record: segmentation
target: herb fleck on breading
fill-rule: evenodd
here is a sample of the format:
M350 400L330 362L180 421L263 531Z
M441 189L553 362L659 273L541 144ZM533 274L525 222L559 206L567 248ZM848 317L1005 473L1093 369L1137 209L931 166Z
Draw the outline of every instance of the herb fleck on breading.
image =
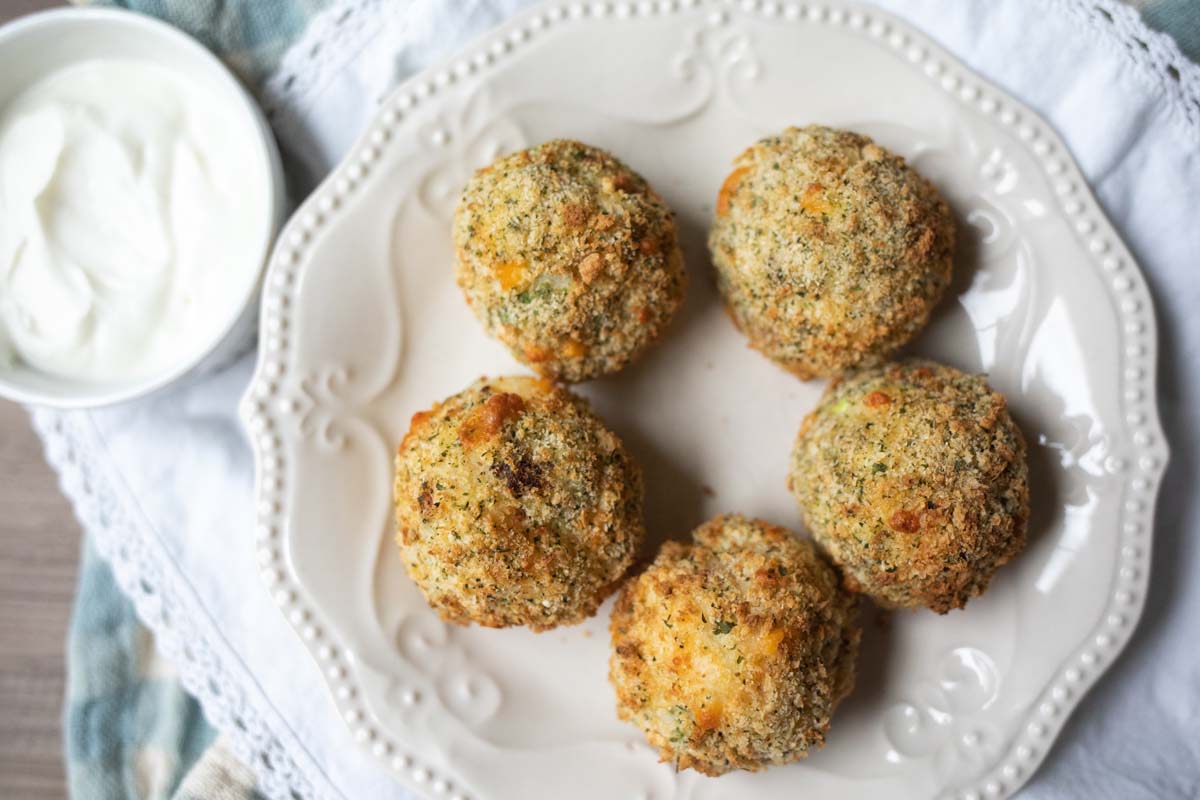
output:
M756 349L804 379L834 375L854 367L879 363L922 328L950 281L955 232L952 213L935 188L901 159L860 134L818 126L788 129L758 142L741 154L720 190L709 241L719 289L734 320Z
M508 345L514 356L544 376L573 382L619 371L661 335L682 302L686 278L672 211L641 177L608 153L578 142L557 139L501 158L478 172L465 187L456 210L453 231L457 258L456 279L468 302L488 333Z
M853 598L839 586L837 575L812 546L785 529L739 516L720 516L693 532L693 543L667 542L647 570L625 583L612 612L610 678L617 691L619 717L637 724L664 760L714 776L736 769L754 770L799 759L822 745L833 711L852 686L859 634Z
M448 621L498 627L523 624L538 630L579 622L592 614L632 562L643 535L641 474L618 440L589 410L584 400L544 380L524 377L481 381L416 416L397 453L394 492L399 545L408 571L434 609Z
M1024 547L1029 493L1024 439L1007 410L1004 397L990 388L985 379L928 361L914 360L861 371L832 386L803 425L793 452L790 482L810 532L843 571L845 581L884 607L927 607L942 613L962 605L985 590L994 572Z

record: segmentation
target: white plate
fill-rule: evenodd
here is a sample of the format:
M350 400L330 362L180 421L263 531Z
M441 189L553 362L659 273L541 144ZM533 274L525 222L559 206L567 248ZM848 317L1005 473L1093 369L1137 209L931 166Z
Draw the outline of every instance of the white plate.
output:
M669 2L551 5L506 24L444 67L426 72L395 91L346 160L292 218L273 257L264 297L261 360L243 409L258 463L259 545L266 582L327 676L341 717L407 786L434 797L718 798L1001 796L1015 792L1042 759L1071 709L1128 640L1144 601L1154 497L1167 456L1153 396L1156 338L1150 299L1138 269L1095 203L1062 142L1036 115L972 73L922 35L884 14L835 2L798 8L751 3L752 10ZM965 612L896 614L890 626L867 625L857 690L836 714L827 748L800 764L714 779L660 765L636 729L617 720L607 676L607 605L585 625L544 634L447 627L426 607L391 544L391 458L411 415L483 375L520 371L503 347L485 336L452 281L449 220L458 192L472 171L502 153L559 135L609 148L646 176L677 211L692 279L684 310L664 342L623 375L582 387L646 468L647 525L655 544L720 511L738 511L799 527L783 478L794 433L824 387L798 381L747 348L714 297L703 241L717 191L734 155L761 135L808 121L860 129L909 158L941 187L959 215L962 244L954 290L914 349L968 370L984 371L1006 393L1031 445L1033 512L1029 546Z

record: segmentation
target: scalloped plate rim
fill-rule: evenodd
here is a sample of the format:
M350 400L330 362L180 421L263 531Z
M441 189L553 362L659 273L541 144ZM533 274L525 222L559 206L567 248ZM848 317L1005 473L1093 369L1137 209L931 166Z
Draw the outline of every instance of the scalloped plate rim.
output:
M1138 428L1149 433L1150 443L1141 447L1151 466L1142 468L1146 497L1139 520L1146 530L1133 587L1138 591L1122 611L1131 618L1112 635L1105 633L1104 614L1089 636L1108 636L1107 654L1060 694L1061 683L1046 687L1037 706L1041 715L1031 714L1024 728L1040 726L1039 745L1022 758L1023 734L1004 753L1003 763L986 771L971 795L1010 796L1023 786L1044 759L1069 716L1127 645L1143 612L1150 565L1156 504L1169 457L1161 424L1156 381L1159 340L1153 303L1143 272L1095 198L1070 151L1055 129L1029 106L971 68L921 30L890 12L847 0L824 0L799 6L823 9L826 19L831 10L848 18L860 13L870 19L884 20L950 69L981 85L1018 113L1018 117L1061 152L1066 176L1076 178L1084 215L1090 215L1123 255L1135 277L1130 291L1141 304L1138 320L1144 325L1147 405L1150 412ZM596 18L590 13L578 16L571 13L572 7L630 7L630 15L620 20L636 24L639 3L565 3L548 0L520 12L472 41L448 58L442 59L400 83L381 101L377 112L337 165L295 210L277 237L264 280L258 359L251 380L238 408L252 450L255 467L255 498L258 518L256 545L272 549L277 555L260 566L265 588L274 592L280 605L290 605L300 590L287 559L279 555L279 543L263 532L274 529L280 510L277 495L264 487L262 463L269 456L280 460L279 471L285 470L280 449L262 444L263 432L279 425L279 412L263 399L282 375L267 375L269 359L260 344L268 338L268 307L288 269L301 270L306 262L285 242L307 240L305 220L319 214L331 219L339 212L319 206L337 180L344 179L365 149L388 147L370 140L393 101L404 94L430 99L436 92L436 76L450 73L452 67L502 41L508 55L535 35L546 36L557 26L587 24ZM362 745L391 766L395 778L418 796L435 797L432 786L440 781L454 785L456 775L441 775L433 768L366 741ZM716 13L750 16L763 13L765 6L788 7L797 3L754 3L752 9L712 0L682 0L655 14L691 13L710 8ZM310 610L302 621L285 616L319 665L330 645L303 633L312 626ZM340 713L350 708L335 690L340 684L322 669L322 676ZM1112 282L1103 281L1107 295L1120 307ZM279 590L279 580L291 578L291 585ZM519 41L509 38L518 29L524 33ZM533 30L529 23L536 18L543 22ZM555 8L560 13L548 22L547 17ZM1079 652L1062 665L1079 661ZM1127 431L1132 426L1122 418L1122 427ZM492 61L478 71L485 74ZM1048 713L1047 704L1054 705L1054 713ZM794 18L779 24L801 22ZM1021 145L1032 154L1027 141ZM281 591L291 596L284 602Z

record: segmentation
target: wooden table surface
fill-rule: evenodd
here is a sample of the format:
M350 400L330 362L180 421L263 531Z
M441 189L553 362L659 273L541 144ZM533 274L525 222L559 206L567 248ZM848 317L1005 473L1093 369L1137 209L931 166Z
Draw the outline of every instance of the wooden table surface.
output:
M40 442L32 432L26 412L16 404L0 401L0 534L0 798L47 800L65 797L60 731L60 718L65 677L64 644L73 596L81 532L67 502L58 491L56 478L43 459Z
M40 442L31 430L27 414L20 406L0 400L0 798L19 800L60 800L66 797L61 744L60 720L65 675L64 644L73 597L81 531L65 499L59 493L55 476L43 460ZM0 23L36 10L62 4L52 0L1 0Z

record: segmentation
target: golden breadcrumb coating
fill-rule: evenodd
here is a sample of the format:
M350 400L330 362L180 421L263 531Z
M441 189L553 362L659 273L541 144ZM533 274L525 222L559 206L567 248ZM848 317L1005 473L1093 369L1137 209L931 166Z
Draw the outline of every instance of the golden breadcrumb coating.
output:
M901 159L860 134L818 126L792 128L756 143L735 160L735 167L720 189L709 243L719 288L732 318L756 349L803 379L835 375L850 368L878 364L922 329L950 281L956 228L949 207L932 186Z
M577 623L592 615L632 562L643 537L641 473L618 439L592 414L584 400L542 379L512 377L481 381L414 417L396 456L394 494L399 546L405 567L432 607L447 621L496 627L524 625L536 630Z
M789 530L761 521L735 515L718 517L698 527L691 545L668 541L650 568L623 586L612 615L610 678L617 692L618 716L639 726L665 761L709 775L790 762L823 745L835 706L852 688L860 632L854 599L839 588L836 574L810 543L796 538Z
M455 214L453 231L457 257L456 279L472 309L490 334L505 343L517 358L545 377L575 382L619 371L662 334L684 298L685 274L671 211L643 178L604 151L574 141L556 140L505 157L478 171L465 188Z
M1024 438L1007 411L1005 397L988 386L986 379L926 360L912 360L862 371L831 385L817 408L803 422L793 453L789 482L811 534L843 572L846 588L869 595L883 608L907 608L925 606L941 614L984 592L995 571L1023 548L1030 507Z

